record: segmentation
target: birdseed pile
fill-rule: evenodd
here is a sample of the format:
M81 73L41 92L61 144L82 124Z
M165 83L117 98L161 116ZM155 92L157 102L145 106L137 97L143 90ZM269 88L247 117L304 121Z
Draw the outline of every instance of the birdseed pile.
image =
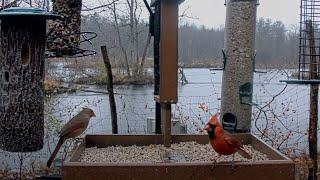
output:
M177 144L172 144L170 148L167 148L162 145L136 146L122 147L124 146L112 146L105 148L100 148L94 147L85 149L84 153L81 155L80 160L81 162L92 163L152 163L177 162L211 162L219 156L212 148L209 144L201 144L194 142L184 142ZM247 152L252 156L252 159L248 159L244 158L236 152L235 156L235 161L259 161L268 160L268 156L256 150L249 145L245 145L244 147ZM216 162L228 161L232 161L232 156L222 156Z

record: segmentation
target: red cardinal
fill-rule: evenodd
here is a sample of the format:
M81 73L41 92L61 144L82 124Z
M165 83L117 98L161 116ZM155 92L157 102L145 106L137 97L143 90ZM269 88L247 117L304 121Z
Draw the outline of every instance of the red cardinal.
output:
M211 118L209 122L208 122L203 130L207 131L208 134L210 139L210 143L213 148L219 155L219 156L215 161L222 155L232 155L233 153L233 164L232 164L234 167L234 156L235 152L237 152L242 156L248 159L249 159L253 158L243 149L243 146L240 141L236 139L233 135L224 130L222 126L219 122L218 119L219 113L218 113L211 117Z

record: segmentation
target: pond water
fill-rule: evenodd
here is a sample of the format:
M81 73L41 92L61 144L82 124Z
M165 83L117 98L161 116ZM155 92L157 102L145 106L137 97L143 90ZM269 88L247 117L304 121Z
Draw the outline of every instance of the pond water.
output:
M305 150L307 143L307 137L305 134L308 126L309 102L309 87L301 85L287 85L278 81L287 79L287 75L283 71L277 70L270 70L266 73L261 74L256 73L254 77L254 90L253 101L256 105L253 107L252 124L252 131L257 134L261 134L260 131L265 133L266 141L276 146L278 144L280 149L295 147L298 153L299 149ZM220 100L222 75L222 71L211 71L208 69L185 69L184 71L189 83L185 85L179 85L179 102L172 109L174 117L187 125L188 133L197 133L197 128L202 127L205 122L209 119L211 114L218 112L220 108ZM97 117L92 119L88 128L85 134L104 134L111 133L111 123L108 96L102 93L88 92L80 92L69 94L61 94L50 99L47 103L46 114L46 120L54 119L63 124L76 114L83 107L91 107L95 112ZM147 118L154 118L155 110L153 96L153 85L145 86L115 86L118 119L119 133L124 134L139 134L147 132ZM48 134L44 149L38 152L25 154L19 154L4 152L0 151L0 169L8 168L13 169L19 167L19 157L23 156L24 160L23 165L24 169L30 169L30 163L33 162L37 165L44 165L49 155L49 151L54 147L56 143L57 129L54 123L49 126ZM89 86L84 88L88 90L99 91L106 91L106 87ZM199 103L204 103L208 108L208 112L205 112L199 108ZM283 142L287 136L289 139Z

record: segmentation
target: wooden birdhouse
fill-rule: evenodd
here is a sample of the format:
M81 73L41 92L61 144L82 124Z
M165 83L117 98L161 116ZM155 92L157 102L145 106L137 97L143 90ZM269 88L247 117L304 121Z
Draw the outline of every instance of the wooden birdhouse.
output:
M0 58L0 145L0 149L13 152L28 152L40 150L43 146L44 128L44 94L43 90L44 72L46 32L46 19L56 19L60 17L56 15L44 12L43 10L36 8L20 8L19 7L6 9L0 12L1 26L0 47L1 45Z
M160 34L166 34L162 36L161 35L160 46L160 78L159 95L155 96L155 100L161 103L172 104L177 103L178 99L178 85L177 87L178 81L177 73L178 69L178 18L171 18L174 17L178 17L178 5L180 1L172 1L166 0L161 2L161 18ZM165 48L161 48L162 47L167 47Z
M47 47L49 51L53 52L56 56L60 56L67 55L71 56L78 53L78 49L80 45L81 16L82 0L53 0L53 12L57 14L61 15L65 18L53 21L49 24L49 28L52 29L48 43Z

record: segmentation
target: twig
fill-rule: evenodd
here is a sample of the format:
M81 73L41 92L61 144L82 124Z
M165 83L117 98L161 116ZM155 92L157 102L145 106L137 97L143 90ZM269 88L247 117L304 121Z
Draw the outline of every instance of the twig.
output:
M119 1L121 0L113 0L112 2L107 4L98 6L96 7L84 9L81 11L91 11L103 8L108 7L114 4Z

